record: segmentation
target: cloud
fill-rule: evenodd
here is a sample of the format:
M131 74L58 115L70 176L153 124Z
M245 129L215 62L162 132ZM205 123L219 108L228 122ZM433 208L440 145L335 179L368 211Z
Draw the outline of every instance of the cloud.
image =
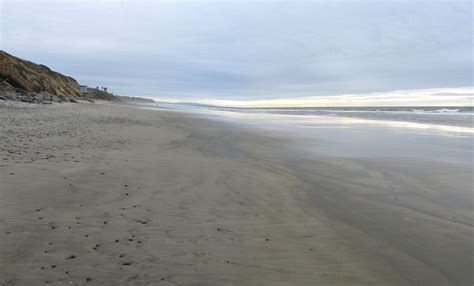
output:
M45 64L59 71L73 76L83 83L91 85L106 85L117 93L131 95L184 98L203 96L216 99L266 99L317 96L409 89L421 89L472 85L472 3L468 1L313 1L300 2L280 1L225 1L213 2L191 1L182 2L166 1L23 1L3 0L1 8L1 43L2 49L24 58Z
M280 107L352 107L375 106L456 106L474 106L474 87L459 87L457 88L418 89L416 90L401 90L386 92L380 92L360 94L347 94L331 96L317 96L255 100L227 100L208 98L201 98L197 99L192 97L188 98L154 98L159 102L173 103L186 102L204 104L226 107L257 108Z

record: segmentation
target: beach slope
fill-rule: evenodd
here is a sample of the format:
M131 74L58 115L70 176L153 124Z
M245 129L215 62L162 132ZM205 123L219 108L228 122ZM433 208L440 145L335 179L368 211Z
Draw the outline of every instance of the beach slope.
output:
M373 180L362 182L367 170L380 169L366 164L303 160L297 163L288 159L287 139L258 134L254 131L175 112L143 110L127 106L82 103L44 106L5 102L0 107L1 136L0 155L0 285L63 285L67 284L116 285L467 285L473 282L470 272L472 265L472 226L470 205L460 210L455 222L434 208L422 215L414 208L409 212L402 206L390 203L395 199L369 200L363 193L374 196L375 189L381 186L381 173L370 173ZM417 229L403 229L409 221L412 228L420 217L431 224L422 228L425 234L417 236ZM385 218L377 217L385 206L390 211ZM431 237L426 244L416 239ZM467 180L462 169L459 180ZM402 239L413 238L413 244ZM373 210L373 216L363 210Z

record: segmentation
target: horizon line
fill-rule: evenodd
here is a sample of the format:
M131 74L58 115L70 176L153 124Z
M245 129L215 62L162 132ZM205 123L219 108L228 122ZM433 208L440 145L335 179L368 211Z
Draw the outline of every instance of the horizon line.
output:
M246 99L236 99L228 100L209 97L195 98L191 97L185 98L173 98L149 96L142 96L140 97L152 99L156 102L167 103L187 103L209 105L219 107L250 108L292 107L387 107L428 106L450 106L465 107L474 106L474 87L471 86L465 87L436 88L422 89L398 90L383 92L358 93L322 96L311 96L248 100Z

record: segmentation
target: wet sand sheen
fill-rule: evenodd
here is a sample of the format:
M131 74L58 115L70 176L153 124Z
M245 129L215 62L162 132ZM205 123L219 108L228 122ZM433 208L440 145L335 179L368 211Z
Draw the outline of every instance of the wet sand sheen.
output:
M437 192L444 185L429 181L425 186L419 172L410 177L400 170L414 162L388 165L384 162L304 158L289 155L288 142L283 139L230 125L178 113L141 110L129 107L94 104L68 104L48 106L17 104L7 107L0 106L1 137L0 194L0 284L21 285L41 284L62 285L66 283L117 285L357 285L472 285L472 205L453 202L438 203L444 198ZM470 192L462 193L469 181L468 170L462 168L445 179L459 182L452 190L461 200ZM398 188L396 196L391 188Z

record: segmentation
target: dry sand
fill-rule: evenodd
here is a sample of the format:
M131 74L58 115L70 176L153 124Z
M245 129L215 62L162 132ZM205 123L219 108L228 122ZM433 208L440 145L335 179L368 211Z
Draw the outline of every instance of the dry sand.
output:
M173 112L141 110L132 107L82 103L45 106L2 102L0 109L0 285L241 285L473 285L472 272L472 180L469 168L454 169L448 175L441 166L426 165L422 162L326 159L322 160L291 156L286 140L231 125ZM446 177L437 181L425 181L426 173ZM441 188L447 188L456 200L445 200ZM410 176L400 171L413 168Z

